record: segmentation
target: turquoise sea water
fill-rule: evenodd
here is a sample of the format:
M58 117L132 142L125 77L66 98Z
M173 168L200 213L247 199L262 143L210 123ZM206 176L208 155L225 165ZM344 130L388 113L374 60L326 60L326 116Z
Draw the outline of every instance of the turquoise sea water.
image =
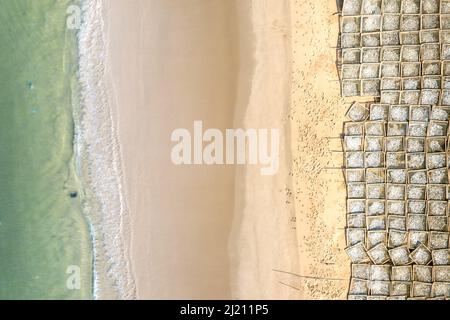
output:
M77 105L76 78L77 57L75 30L66 29L67 8L74 2L69 0L0 0L0 299L83 299L92 297L92 254L88 226L81 210L82 187L75 172L73 145L74 124L72 107ZM80 289L75 288L78 267L80 271ZM68 269L75 274L65 273Z

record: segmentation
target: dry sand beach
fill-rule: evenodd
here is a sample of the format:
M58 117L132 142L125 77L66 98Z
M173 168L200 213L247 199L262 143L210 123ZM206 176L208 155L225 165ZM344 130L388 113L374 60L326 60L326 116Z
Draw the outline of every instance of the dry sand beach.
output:
M345 112L344 101L340 98L335 48L338 36L336 1L255 0L251 1L195 0L130 0L126 1L106 1L104 10L107 26L107 60L108 102L112 106L119 139L124 174L126 203L131 219L127 245L138 298L173 298L304 299L345 298L349 276L349 265L344 252L345 188L341 171L326 168L342 166L342 154L332 151L340 149L339 137ZM256 166L176 166L170 161L171 133L176 128L192 128L194 120L202 120L205 126L223 130L227 128L279 128L281 132L280 168L276 176L262 176Z
M291 9L292 15L293 69L291 103L293 166L294 189L293 194L297 219L297 230L299 245L299 266L298 274L312 278L291 278L292 282L300 291L299 298L312 299L345 299L346 295L350 270L345 252L345 207L346 191L342 171L338 169L343 166L340 139L347 103L341 98L336 65L336 47L339 31L336 1L328 0L319 4L315 1L293 1Z

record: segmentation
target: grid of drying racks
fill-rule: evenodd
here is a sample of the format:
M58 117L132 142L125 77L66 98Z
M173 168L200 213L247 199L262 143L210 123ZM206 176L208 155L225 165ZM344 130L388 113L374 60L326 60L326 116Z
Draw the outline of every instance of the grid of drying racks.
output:
M368 105L354 103L346 113L350 121L345 123L343 139L347 201L346 250L353 264L348 299L450 299L449 201L450 195L448 168L450 164L449 151L450 85L450 0L344 0L341 17L341 88L343 96L375 96L377 101Z
M345 0L341 17L341 30L340 45L342 49L341 62L342 96L379 96L382 103L450 105L450 1L426 0Z

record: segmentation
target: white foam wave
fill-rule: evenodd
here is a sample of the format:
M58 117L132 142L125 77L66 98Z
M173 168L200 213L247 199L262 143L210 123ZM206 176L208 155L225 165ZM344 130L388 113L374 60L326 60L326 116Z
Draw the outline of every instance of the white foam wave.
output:
M79 58L79 77L81 100L81 106L79 114L76 118L76 148L80 165L83 169L88 191L92 196L87 196L84 205L84 209L91 224L91 236L93 240L94 270L93 286L94 298L101 298L106 279L112 282L119 299L131 299L136 297L135 283L132 275L128 249L129 217L123 190L120 148L117 136L111 107L108 103L105 76L106 43L105 32L105 24L103 18L103 0L89 0L82 3L83 24L78 34ZM107 276L100 274L104 269Z

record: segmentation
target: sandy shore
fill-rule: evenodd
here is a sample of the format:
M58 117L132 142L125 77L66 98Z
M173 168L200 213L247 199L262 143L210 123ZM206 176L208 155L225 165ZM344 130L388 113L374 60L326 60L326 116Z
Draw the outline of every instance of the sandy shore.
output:
M345 297L349 267L344 253L345 191L341 171L325 168L341 165L341 154L332 152L340 143L327 137L338 137L342 127L344 104L340 98L335 65L335 47L338 31L335 1L327 0L324 6L312 1L279 0L251 1L194 0L190 1L131 0L106 2L108 53L106 63L109 86L109 103L113 108L118 131L125 177L125 196L131 218L129 241L131 264L139 298L169 298L308 299ZM174 166L170 159L172 131L178 127L192 130L193 120L202 120L207 128L277 128L281 131L280 168L276 176L261 176L257 166Z
M301 291L301 297L307 299L342 299L346 297L350 268L345 252L345 220L346 212L345 205L346 193L343 175L341 169L342 159L341 148L339 136L342 132L344 117L348 103L341 99L336 64L336 49L338 34L338 16L332 14L337 12L336 1L326 0L320 6L316 1L293 1L292 12L293 76L291 113L292 123L293 173L295 185L293 190L299 243L300 267L297 273L303 277L291 277L291 283Z
M233 127L234 109L237 97L238 65L238 44L236 8L233 1L220 1L198 0L193 1L131 0L131 1L108 1L109 32L109 59L114 99L125 171L127 200L131 217L131 259L137 286L137 298L227 298L231 296L230 283L228 243L233 213L234 172L233 166L175 166L170 159L172 144L170 140L172 131L178 128L192 129L194 120L203 120L205 127L224 129Z

